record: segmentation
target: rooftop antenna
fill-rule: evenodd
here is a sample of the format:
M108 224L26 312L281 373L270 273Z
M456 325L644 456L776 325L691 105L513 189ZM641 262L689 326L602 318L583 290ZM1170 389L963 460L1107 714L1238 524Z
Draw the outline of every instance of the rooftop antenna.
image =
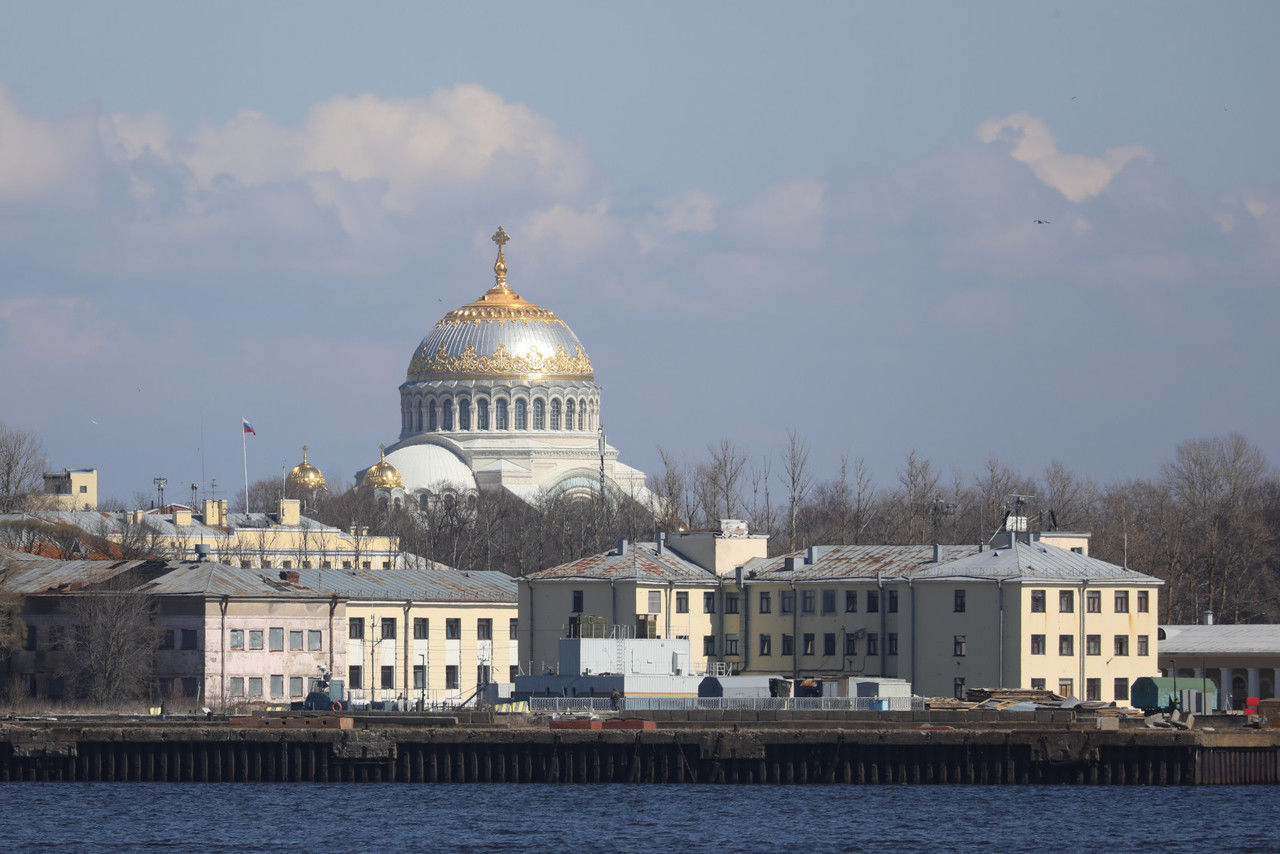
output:
M164 506L164 489L167 484L167 478L162 476L158 476L152 479L157 491L157 507L162 510Z

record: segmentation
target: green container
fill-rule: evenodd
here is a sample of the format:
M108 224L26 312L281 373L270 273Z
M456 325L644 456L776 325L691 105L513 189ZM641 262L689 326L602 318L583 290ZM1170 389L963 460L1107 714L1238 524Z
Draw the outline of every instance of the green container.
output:
M1205 708L1216 707L1217 689L1210 680L1191 677L1140 677L1132 682L1130 693L1130 704L1147 713L1181 707L1181 693L1185 691L1194 691L1202 693L1206 696Z

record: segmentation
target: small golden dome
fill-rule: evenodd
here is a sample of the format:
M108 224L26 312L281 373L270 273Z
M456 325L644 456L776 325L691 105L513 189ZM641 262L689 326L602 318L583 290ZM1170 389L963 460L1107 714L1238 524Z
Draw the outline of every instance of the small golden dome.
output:
M381 446L381 457L380 462L369 468L366 472L363 479L363 485L370 488L403 489L403 480L397 469L391 464L386 461L385 452L385 446Z
M308 491L323 488L325 484L324 476L318 468L308 462L307 457L308 446L303 445L303 459L300 464L291 469L287 477L287 484Z

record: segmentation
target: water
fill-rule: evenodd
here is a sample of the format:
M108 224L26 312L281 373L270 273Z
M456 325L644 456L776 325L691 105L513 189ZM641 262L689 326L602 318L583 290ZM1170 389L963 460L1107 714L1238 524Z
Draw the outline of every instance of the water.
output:
M0 783L0 842L6 850L242 852L247 851L392 852L420 850L604 852L621 851L674 852L839 851L1029 851L1104 847L1133 851L1268 851L1280 849L1274 817L1277 792L1265 787L1156 788L1012 786L736 786L439 784L435 785Z

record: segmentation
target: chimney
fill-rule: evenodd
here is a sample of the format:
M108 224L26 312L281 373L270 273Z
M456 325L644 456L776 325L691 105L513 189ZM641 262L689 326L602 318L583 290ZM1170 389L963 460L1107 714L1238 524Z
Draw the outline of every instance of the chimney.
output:
M627 554L628 542L626 539L619 539L617 545L616 554L619 556L624 556Z
M810 545L806 551L804 562L807 565L813 565L816 560L816 546Z
M656 552L659 556L664 553L665 541L666 536L664 532L659 531L656 536Z
M194 545L194 549L197 562L202 562L208 560L210 553L210 546L207 544L202 543Z
M1214 624L1214 615L1211 610L1207 610L1202 613L1202 625L1211 626Z
M283 581L291 583L299 583L300 577L298 572L289 570L283 570L279 572L279 578Z
M940 563L940 546L936 541L933 545L933 563Z

